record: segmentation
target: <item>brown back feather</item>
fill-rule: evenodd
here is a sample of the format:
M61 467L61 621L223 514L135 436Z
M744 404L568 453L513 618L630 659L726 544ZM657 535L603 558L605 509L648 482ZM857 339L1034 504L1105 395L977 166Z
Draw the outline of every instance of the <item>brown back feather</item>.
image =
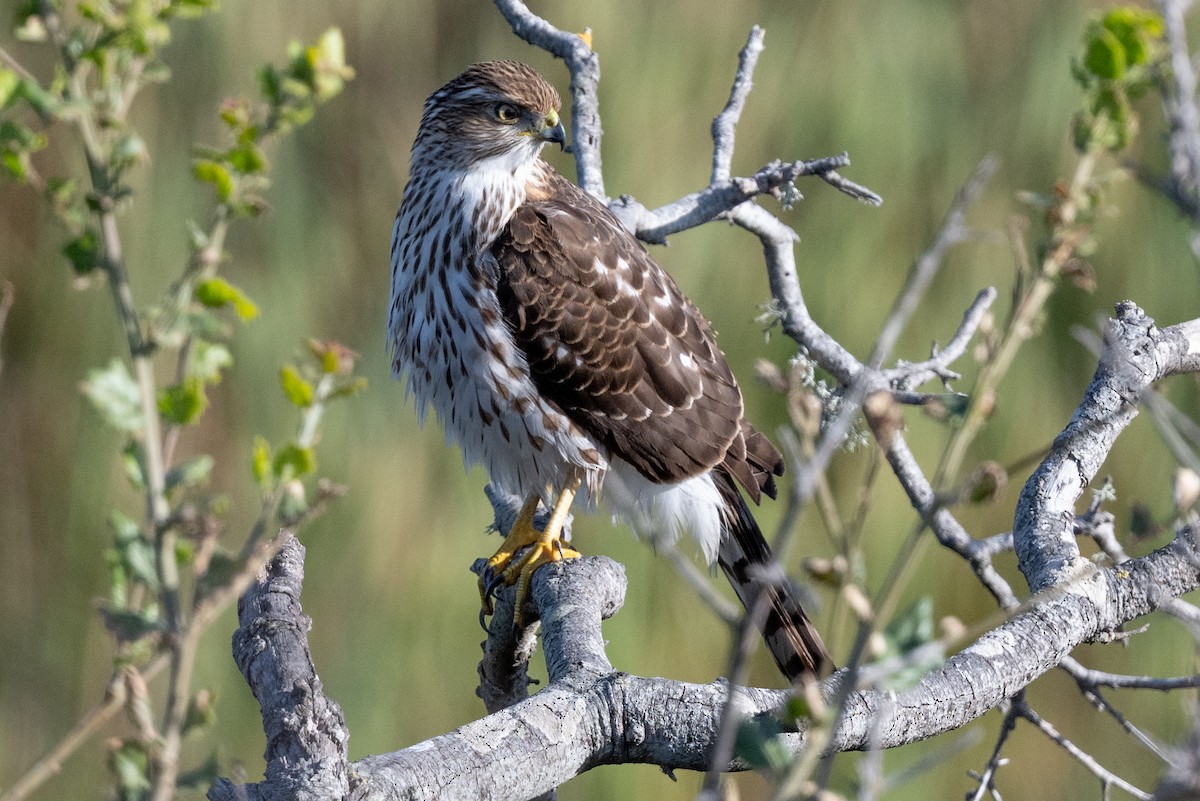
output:
M538 200L521 205L491 249L498 266L496 291L503 311L539 391L585 430L652 481L672 484L724 465L757 502L762 491L774 495L774 476L782 472L782 459L766 439L744 422L742 395L704 317L605 206L546 166L546 185Z

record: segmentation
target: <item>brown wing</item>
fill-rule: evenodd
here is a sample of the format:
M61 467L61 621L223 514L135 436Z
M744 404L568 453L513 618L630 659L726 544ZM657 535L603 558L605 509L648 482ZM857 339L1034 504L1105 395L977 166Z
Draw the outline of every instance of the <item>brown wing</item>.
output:
M742 396L706 320L608 209L563 177L553 174L545 198L522 206L491 248L498 264L497 295L538 390L589 433L651 480L662 483L677 482L723 465L742 483L756 502L762 489L774 496L773 475L782 472L782 459L766 439L743 420Z

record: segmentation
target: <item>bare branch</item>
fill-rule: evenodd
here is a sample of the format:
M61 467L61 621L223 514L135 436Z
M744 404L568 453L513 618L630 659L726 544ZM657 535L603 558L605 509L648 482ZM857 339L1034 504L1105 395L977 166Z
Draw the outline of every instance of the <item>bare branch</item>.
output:
M714 181L707 187L654 210L649 210L629 196L623 196L609 206L639 238L651 244L665 244L669 235L693 228L726 215L737 206L763 194L782 198L784 189L799 177L818 176L857 199L871 198L883 202L874 193L837 175L835 168L849 165L849 157L844 153L838 156L790 162L773 161L751 176ZM837 176L835 181L828 176Z
M1190 217L1200 216L1200 111L1197 107L1197 78L1188 45L1184 15L1192 4L1189 0L1160 0L1159 5L1164 20L1169 51L1170 67L1166 72L1162 97L1164 112L1170 127L1169 146L1171 158L1170 176L1163 188L1165 195Z
M600 78L600 69L598 56L580 35L559 30L544 19L532 13L522 0L495 0L496 6L517 36L563 60L570 73L570 90L572 97L572 139L570 150L575 160L579 185L598 199L607 202L602 169L600 144L602 135L597 88Z
M1089 669L1080 666L1076 678L1084 683L1094 686L1105 686L1115 688L1148 689L1163 691L1200 687L1200 674L1188 676L1165 678L1159 678L1148 676L1140 676L1124 675Z
M714 145L711 179L713 184L727 181L731 175L731 166L735 142L736 126L744 109L746 100L753 86L752 77L758 58L762 51L765 30L755 24L751 29L747 42L739 54L739 62L728 101L722 111L714 118L711 128L711 135Z
M340 707L325 696L309 652L306 634L312 623L301 611L300 598L305 548L289 533L282 533L282 547L265 572L239 603L239 628L234 637L234 658L260 704L267 741L266 781L262 787L239 787L225 779L217 782L208 794L211 801L286 798L300 801L347 797L349 789L347 754L348 734Z
M2 336L7 321L7 317L13 303L14 297L14 290L11 282L5 281L0 284L0 336ZM0 353L0 375L3 371L4 364L2 353Z
M883 325L867 364L877 369L889 355L901 333L927 291L930 283L940 267L949 248L964 241L969 235L965 220L968 209L980 195L997 168L1000 161L994 155L983 158L966 184L960 188L932 244L913 264L904 286Z
M916 387L934 378L939 378L953 380L959 377L949 371L949 366L964 354L968 345L998 294L994 288L989 287L979 292L964 314L963 319L951 339L944 348L935 350L930 359L885 370L884 374L892 384L903 387Z
M1142 801L1150 801L1151 795L1141 790L1109 771L1094 758L1056 730L1053 725L1039 716L1026 702L1023 697L1014 701L1014 707L1020 716L1031 723L1096 776L1106 785L1114 785Z
M1087 561L1080 558L1073 528L1075 502L1096 474L1119 434L1137 413L1136 402L1143 390L1162 377L1194 368L1200 356L1200 323L1192 322L1161 330L1133 303L1127 301L1117 305L1117 317L1106 326L1104 352L1092 382L1068 426L1056 440L1051 452L1025 485L1017 509L1013 533L1020 568L1034 593L1045 589L1086 568Z
M618 608L624 591L624 575L612 560L594 557L558 563L535 572L532 591L543 620L544 646L552 684L529 699L447 734L394 753L366 758L351 766L358 783L349 788L352 799L528 799L595 765L638 762L685 769L704 769L716 741L728 688L724 681L706 685L634 677L614 671L604 654L600 620ZM1075 646L1200 585L1197 531L1185 528L1171 545L1120 567L1094 573L1068 588L1034 600L1029 607L956 655L904 693L854 690L826 751L893 747L955 728L987 712L1063 659ZM271 738L266 782L243 789L251 800L293 791L299 773L307 771L309 787L339 788L344 780L344 733L335 706L321 695L304 638L305 620L296 603L300 548L289 545L258 588L283 588L265 595L264 618L249 611L254 603L243 604L243 627L237 637L243 667L275 728L290 720L304 728L308 738L295 739L284 726ZM741 716L769 714L786 702L788 692L740 687L736 706ZM209 795L214 800L235 798L239 789L223 781ZM791 750L805 746L804 730L783 737ZM267 667L301 667L289 682ZM824 692L834 694L846 675L840 672L829 680ZM729 769L746 768L735 760Z

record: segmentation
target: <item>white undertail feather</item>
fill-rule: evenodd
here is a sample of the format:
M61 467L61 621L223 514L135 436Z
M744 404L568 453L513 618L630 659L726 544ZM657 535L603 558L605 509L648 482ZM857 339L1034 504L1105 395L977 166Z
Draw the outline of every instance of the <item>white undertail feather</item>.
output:
M689 533L700 547L706 561L711 567L716 562L723 532L721 515L724 503L709 472L674 484L656 484L647 479L628 463L614 458L605 479L603 499L614 516L628 524L638 536L653 542L674 543L684 531Z

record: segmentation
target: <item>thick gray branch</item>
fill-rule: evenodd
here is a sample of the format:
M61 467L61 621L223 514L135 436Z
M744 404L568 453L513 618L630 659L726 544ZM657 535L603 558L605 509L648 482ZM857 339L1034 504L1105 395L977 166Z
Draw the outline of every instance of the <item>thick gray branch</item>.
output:
M239 603L239 627L233 638L233 657L260 705L267 742L265 781L259 785L239 786L227 780L219 779L207 795L211 801L308 801L323 801L347 796L349 785L347 757L348 734L340 707L325 696L310 655L307 636L312 621L303 614L300 603L305 548L289 533L282 534L288 541Z
M728 686L722 681L704 685L629 676L612 670L605 655L599 621L619 608L626 584L620 566L601 556L548 566L536 572L532 591L543 618L545 650L552 680L547 688L516 705L410 748L345 765L345 733L339 714L320 713L333 707L320 693L304 640L307 623L297 603L301 551L297 545L272 564L264 586L285 588L267 592L283 596L262 613L244 614L237 638L248 678L262 700L271 743L266 781L240 789L223 780L209 793L212 799L252 798L453 799L526 799L557 786L584 771L601 764L652 763L671 769L703 769L717 735ZM956 728L984 714L1059 662L1071 649L1200 585L1197 532L1186 528L1174 542L1150 555L1105 571L1095 568L1066 587L1030 602L1026 609L924 677L916 687L898 695L868 690L853 692L828 750L894 747ZM739 689L737 702L746 716L773 714L787 699L786 691ZM303 666L300 686L280 684L279 676L297 673L291 669L260 671L254 665L277 661L273 654L288 654L285 664ZM803 747L803 731L787 736L791 748ZM354 776L346 795L346 775Z
M1164 376L1196 369L1200 347L1200 326L1194 321L1160 331L1134 303L1127 301L1117 305L1117 317L1106 326L1100 364L1080 406L1063 432L1057 437L1050 453L1023 487L1015 518L1013 534L1020 570L1035 593L1069 579L1088 563L1080 555L1074 533L1075 503L1094 478L1120 433L1136 414L1140 393Z

